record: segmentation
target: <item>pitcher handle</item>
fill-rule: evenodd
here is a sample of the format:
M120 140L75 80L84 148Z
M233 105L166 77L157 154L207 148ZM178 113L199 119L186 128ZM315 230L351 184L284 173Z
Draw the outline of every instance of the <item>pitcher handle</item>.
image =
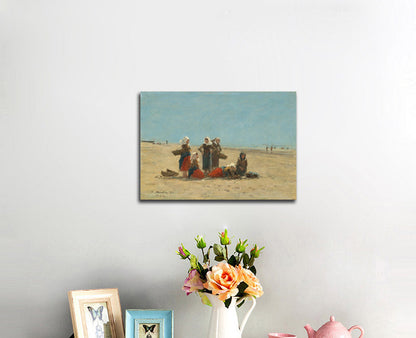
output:
M253 304L252 304L250 308L243 319L243 320L240 326L240 333L242 334L247 321L253 310L256 305L256 299L254 297L250 296L249 298L251 299ZM237 305L241 303L244 299L240 299L240 300Z
M361 335L358 337L361 338L364 336L364 332L363 328L359 327L361 326L356 325L354 326L353 326L348 330L351 334L351 331L355 329L359 329L361 331Z

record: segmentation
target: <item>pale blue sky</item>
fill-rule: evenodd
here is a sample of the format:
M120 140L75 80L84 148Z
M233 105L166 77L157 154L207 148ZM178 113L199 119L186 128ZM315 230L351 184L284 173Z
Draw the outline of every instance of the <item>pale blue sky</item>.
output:
M169 141L169 143L176 143L185 136L190 137L191 144L198 145L203 142L204 137L220 137L222 146L257 147L265 145L283 145L296 148L296 92L141 92L140 97L140 127L142 140Z

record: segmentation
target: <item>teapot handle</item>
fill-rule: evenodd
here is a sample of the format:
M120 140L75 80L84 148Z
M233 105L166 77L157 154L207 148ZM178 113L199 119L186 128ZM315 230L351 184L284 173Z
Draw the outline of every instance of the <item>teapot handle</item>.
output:
M364 332L363 328L359 327L361 326L356 325L354 326L353 326L348 330L351 334L351 331L355 329L359 329L361 331L361 335L358 337L361 338L364 336Z
M250 308L243 319L243 320L240 326L240 332L242 335L245 326L248 319L251 314L251 313L256 305L256 299L254 297L250 296L249 298L251 299L253 304L252 304ZM237 305L241 303L244 299L245 298L241 299L240 300Z

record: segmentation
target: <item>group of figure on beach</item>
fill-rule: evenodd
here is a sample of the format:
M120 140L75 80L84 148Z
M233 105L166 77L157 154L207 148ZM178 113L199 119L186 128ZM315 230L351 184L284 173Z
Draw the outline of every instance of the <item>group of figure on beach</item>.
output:
M220 143L221 141L219 137L213 138L212 141L209 137L205 137L204 141L198 149L202 156L202 171L199 165L199 153L195 152L191 153L190 138L185 136L180 142L181 148L173 151L173 155L180 155L179 162L179 169L182 173L182 177L201 179L207 177L215 178L219 177L238 178L247 175L247 161L246 154L242 152L240 154L236 164L232 163L226 166L220 166L219 163L220 158L225 159L228 157L222 153L222 149Z

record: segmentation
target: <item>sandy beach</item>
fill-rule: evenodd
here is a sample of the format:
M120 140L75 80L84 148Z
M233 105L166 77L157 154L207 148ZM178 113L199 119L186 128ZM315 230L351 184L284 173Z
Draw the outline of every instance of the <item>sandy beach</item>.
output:
M241 151L247 152L248 170L258 173L260 177L252 179L246 178L238 179L216 178L205 178L201 180L182 178L181 174L175 177L165 177L160 174L162 170L170 169L179 172L178 167L179 156L174 156L171 151L179 148L179 144L154 144L141 142L140 149L140 200L296 200L296 150L275 149L272 153L257 149L244 149L223 147L223 153L229 157L220 161L220 167L236 161ZM198 146L191 145L192 152L197 150Z

